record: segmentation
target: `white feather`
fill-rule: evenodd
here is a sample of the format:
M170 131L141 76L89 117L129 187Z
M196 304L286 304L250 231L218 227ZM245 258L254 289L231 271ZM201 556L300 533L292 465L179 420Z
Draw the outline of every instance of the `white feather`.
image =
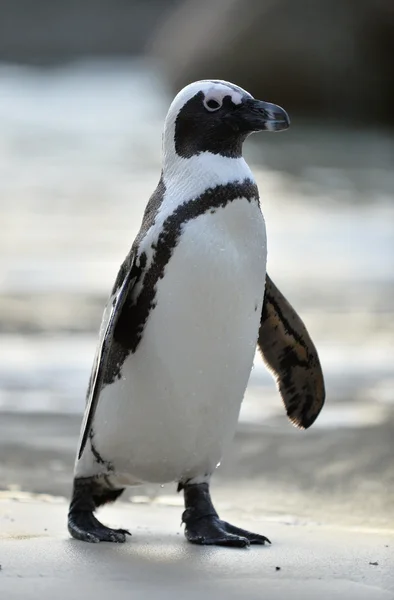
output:
M121 372L121 379L106 387L101 394L94 421L95 445L100 454L112 463L122 482L130 484L146 481L162 483L212 473L222 456L226 446L233 437L241 404L252 366L256 345L264 292L266 253L265 226L257 202L239 199L212 214L208 213L186 224L179 243L158 286L156 299L157 305L150 315L137 351L126 359ZM86 476L98 473L102 468L87 457L90 452L85 452L87 458L77 465L77 474Z

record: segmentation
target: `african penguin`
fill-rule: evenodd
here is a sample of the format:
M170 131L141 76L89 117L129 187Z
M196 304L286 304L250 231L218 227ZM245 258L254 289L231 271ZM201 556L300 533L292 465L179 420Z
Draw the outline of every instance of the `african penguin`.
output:
M256 344L275 377L290 420L302 429L310 426L320 412L325 398L323 378L317 352L301 320L266 273L266 231L254 176L242 156L242 144L249 134L259 131L279 131L289 128L289 117L280 106L257 100L240 87L224 81L204 80L187 85L173 100L164 124L162 171L158 186L148 202L139 232L119 272L103 316L100 338L91 375L76 464L73 490L68 519L69 533L79 540L124 542L128 530L113 530L99 523L93 512L99 507L118 498L125 488L146 482L157 483L175 482L184 493L185 509L182 516L186 537L191 543L240 547L268 542L265 536L242 530L220 519L210 499L210 478L235 433L240 408L253 364Z

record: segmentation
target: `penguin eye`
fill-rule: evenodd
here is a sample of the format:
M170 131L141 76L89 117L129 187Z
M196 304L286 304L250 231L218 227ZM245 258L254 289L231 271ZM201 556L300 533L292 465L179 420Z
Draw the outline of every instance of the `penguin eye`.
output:
M204 100L204 106L209 112L213 112L221 108L222 104L218 101L214 99L210 99L208 100Z

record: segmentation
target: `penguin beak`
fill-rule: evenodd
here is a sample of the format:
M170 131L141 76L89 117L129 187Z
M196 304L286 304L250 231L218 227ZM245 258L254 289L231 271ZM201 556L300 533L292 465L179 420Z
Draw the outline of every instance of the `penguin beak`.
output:
M253 99L246 99L243 103L239 116L241 118L243 127L247 128L249 132L266 131L280 131L288 129L290 125L290 120L286 111L279 106L271 103Z

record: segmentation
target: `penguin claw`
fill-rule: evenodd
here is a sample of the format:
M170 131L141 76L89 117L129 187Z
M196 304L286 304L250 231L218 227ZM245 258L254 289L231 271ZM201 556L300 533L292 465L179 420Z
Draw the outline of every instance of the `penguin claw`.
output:
M266 543L271 544L271 541L267 537L260 534L253 533L238 527L232 525L228 523L224 523L226 524L226 530L231 533L239 536L244 537L248 540L250 544L261 545L265 545Z
M105 526L100 523L93 514L85 511L76 511L69 514L68 523L68 528L70 535L76 539L90 543L98 543L102 541L117 543L124 543L126 540L126 535L131 535L129 531L125 529L112 529Z
M248 547L252 544L259 544L272 543L264 536L250 532L234 526L222 520L215 516L210 516L201 518L186 526L185 533L186 539L192 543L202 545L214 545L230 547Z

